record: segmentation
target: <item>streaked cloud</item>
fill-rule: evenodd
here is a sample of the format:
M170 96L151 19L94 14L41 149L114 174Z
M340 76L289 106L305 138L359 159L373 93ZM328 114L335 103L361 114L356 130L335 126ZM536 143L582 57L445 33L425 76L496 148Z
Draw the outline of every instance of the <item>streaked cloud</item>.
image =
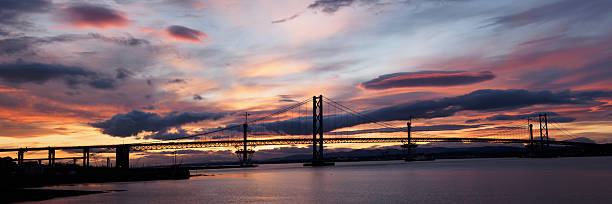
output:
M491 80L495 77L491 72L487 71L475 73L471 73L463 71L422 71L418 72L404 72L382 75L374 79L360 84L367 89L383 89L407 87L446 86L451 86L471 84Z
M75 87L81 84L86 84L93 88L104 89L111 89L115 88L115 79L109 76L91 71L78 67L58 65L35 63L16 63L12 64L0 64L0 78L7 82L19 84L28 82L33 83L42 84L50 80L63 80L69 87Z
M210 37L203 32L198 30L192 29L184 26L176 25L172 25L167 28L166 31L170 37L171 37L176 40L188 42L198 43L202 43L204 41L201 39L208 39L212 38Z

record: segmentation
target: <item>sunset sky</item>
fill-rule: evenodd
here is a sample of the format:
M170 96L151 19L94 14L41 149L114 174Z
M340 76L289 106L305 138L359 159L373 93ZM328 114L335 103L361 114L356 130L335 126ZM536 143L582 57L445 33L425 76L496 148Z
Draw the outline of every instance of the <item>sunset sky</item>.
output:
M447 135L476 133L480 129L526 124L525 117L546 111L563 131L551 131L551 138L568 139L561 136L585 137L599 143L612 143L612 11L612 2L605 0L576 1L572 0L506 1L474 0L291 0L284 1L184 0L108 0L91 2L52 0L9 0L0 2L0 148L70 145L110 144L153 141L151 134L191 133L242 121L246 111L263 114L320 94L388 123L402 125L413 115L416 127L462 125L427 133L434 135L442 132Z

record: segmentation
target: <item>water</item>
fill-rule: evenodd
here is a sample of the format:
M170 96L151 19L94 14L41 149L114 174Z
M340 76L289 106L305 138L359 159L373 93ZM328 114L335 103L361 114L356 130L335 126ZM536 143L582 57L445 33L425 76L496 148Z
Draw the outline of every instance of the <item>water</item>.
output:
M612 157L585 157L579 158L528 159L522 158L438 160L434 161L408 163L399 161L337 163L336 166L316 168L303 167L299 164L287 164L261 165L257 168L239 169L199 170L191 173L208 175L194 177L187 180L171 180L140 182L128 182L48 187L53 189L104 190L122 190L108 193L54 199L43 202L48 203L224 203L412 203L612 203Z

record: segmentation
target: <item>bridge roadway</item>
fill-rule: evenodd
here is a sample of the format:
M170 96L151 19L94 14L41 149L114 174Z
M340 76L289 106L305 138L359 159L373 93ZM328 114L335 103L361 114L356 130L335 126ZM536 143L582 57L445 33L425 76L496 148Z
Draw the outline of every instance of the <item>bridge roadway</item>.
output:
M100 148L107 149L111 149L128 146L130 150L151 150L174 149L217 147L233 147L243 145L244 140L240 139L234 140L221 140L199 141L166 142L150 143L138 143L124 144L102 145L76 146L35 147L15 148L0 149L0 152L32 151L53 150L88 149ZM519 143L528 144L531 140L521 139L478 138L438 138L415 137L411 138L411 143L436 142L486 143ZM399 143L406 142L408 138L402 137L392 137L388 138L324 138L324 144L355 143ZM295 138L289 139L261 139L247 140L247 145L252 146L283 145L304 144L313 144L313 139ZM587 143L564 141L549 141L548 144L559 145L563 145L584 146L593 145L592 143ZM539 143L540 141L534 139L533 143Z

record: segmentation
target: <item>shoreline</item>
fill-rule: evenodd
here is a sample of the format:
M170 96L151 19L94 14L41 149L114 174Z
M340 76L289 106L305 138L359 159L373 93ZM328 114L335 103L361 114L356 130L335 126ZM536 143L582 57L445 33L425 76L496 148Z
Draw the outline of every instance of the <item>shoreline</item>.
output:
M43 201L53 199L55 198L70 197L86 195L113 192L111 191L95 191L73 190L44 189L17 188L12 189L1 189L0 195L2 198L2 203L13 203L31 201Z

